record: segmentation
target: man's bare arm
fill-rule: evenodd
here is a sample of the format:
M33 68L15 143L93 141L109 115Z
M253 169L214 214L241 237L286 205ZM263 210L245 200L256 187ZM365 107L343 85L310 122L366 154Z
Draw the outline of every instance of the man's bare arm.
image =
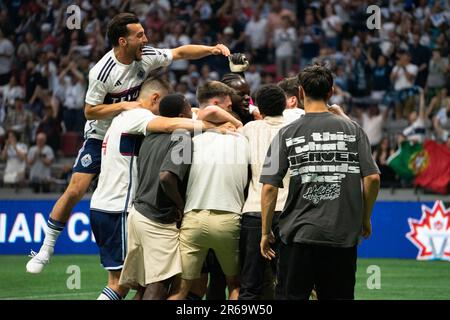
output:
M141 107L140 102L134 101L124 101L120 102L111 104L102 104L94 106L89 104L85 104L85 109L84 109L86 120L98 120L112 118L117 115L123 111Z
M193 60L202 58L211 55L217 55L221 54L227 57L230 55L230 50L226 46L221 44L217 44L216 46L194 45L185 45L172 49L173 60L186 59Z
M278 192L278 188L269 184L264 184L262 190L261 197L261 201L262 229L262 234L260 246L262 256L270 260L275 257L275 252L270 247L270 242L274 241L273 235L271 230L273 217L275 210L277 200Z
M151 132L170 133L176 130L183 129L187 130L191 132L196 131L205 131L211 129L216 128L216 126L210 122L183 118L175 118L161 117L157 117L149 122L147 125L147 131Z
M221 108L217 106L207 106L207 107L199 109L197 115L197 116L199 120L203 120L215 123L220 123L229 122L236 126L238 128L243 126L242 122L241 122L234 117L228 112Z

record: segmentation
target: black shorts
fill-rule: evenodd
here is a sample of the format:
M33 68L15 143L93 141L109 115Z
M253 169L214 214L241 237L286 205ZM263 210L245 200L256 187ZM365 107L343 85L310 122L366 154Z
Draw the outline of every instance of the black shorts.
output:
M310 296L312 289L316 290L318 299L354 299L354 292L357 256L357 247L345 248L338 248L334 247L295 243L287 244L281 243L279 249L279 260L277 278L278 281L276 289L275 298L282 300L308 300Z
M126 223L127 213L108 213L94 210L90 210L90 217L91 227L97 244L99 248L101 261L102 266L107 270L112 271L119 271L123 268L123 264L125 259L127 242Z

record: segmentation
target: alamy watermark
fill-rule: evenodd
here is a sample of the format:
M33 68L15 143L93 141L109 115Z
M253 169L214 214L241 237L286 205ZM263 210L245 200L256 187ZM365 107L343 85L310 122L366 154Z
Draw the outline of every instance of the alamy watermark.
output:
M66 10L66 14L68 15L66 21L66 27L70 30L81 29L81 10L79 6L77 5L69 5Z
M366 273L370 275L367 280L366 285L369 290L380 290L381 288L381 268L377 265L371 265L367 267Z
M375 29L380 30L381 28L381 9L379 6L375 5L370 5L369 7L368 5L366 12L367 14L371 14L368 18L366 22L366 25L369 30L373 30Z
M66 285L67 289L72 290L77 290L81 289L81 270L79 266L75 265L71 265L67 267L66 272L66 273L70 275L67 279L66 281Z

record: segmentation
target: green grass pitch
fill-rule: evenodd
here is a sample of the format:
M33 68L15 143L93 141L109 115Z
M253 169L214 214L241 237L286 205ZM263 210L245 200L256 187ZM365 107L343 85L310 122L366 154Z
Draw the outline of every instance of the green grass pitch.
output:
M98 255L57 255L41 274L33 275L25 273L25 265L29 258L25 256L0 256L0 299L33 299L58 300L62 299L79 300L86 299L91 300L96 299L107 280L107 273L100 265ZM438 261L424 262L410 260L388 259L358 259L357 281L355 291L356 299L370 300L375 299L398 300L421 299L429 300L444 299L450 299L450 263ZM368 280L372 273L368 273L368 268L371 264L379 267L381 275L381 289L368 289L367 284ZM67 282L71 274L66 273L70 265L77 265L80 269L80 289L67 289ZM128 297L134 296L132 292Z

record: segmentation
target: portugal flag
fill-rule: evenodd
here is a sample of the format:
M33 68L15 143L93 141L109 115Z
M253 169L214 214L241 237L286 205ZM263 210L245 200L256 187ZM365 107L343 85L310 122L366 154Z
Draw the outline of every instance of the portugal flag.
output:
M426 140L423 146L424 148L421 153L423 158L421 162L422 164L417 170L416 177L414 181L414 185L428 189L437 193L446 194L448 191L448 186L450 182L450 149L444 144L440 144L431 140Z
M408 180L412 180L415 176L417 172L417 168L421 166L421 162L422 157L418 157L423 151L423 144L417 144L407 141L403 141L400 146L398 150L392 155L388 158L387 163L396 173L400 177ZM380 178L383 179L383 177Z

